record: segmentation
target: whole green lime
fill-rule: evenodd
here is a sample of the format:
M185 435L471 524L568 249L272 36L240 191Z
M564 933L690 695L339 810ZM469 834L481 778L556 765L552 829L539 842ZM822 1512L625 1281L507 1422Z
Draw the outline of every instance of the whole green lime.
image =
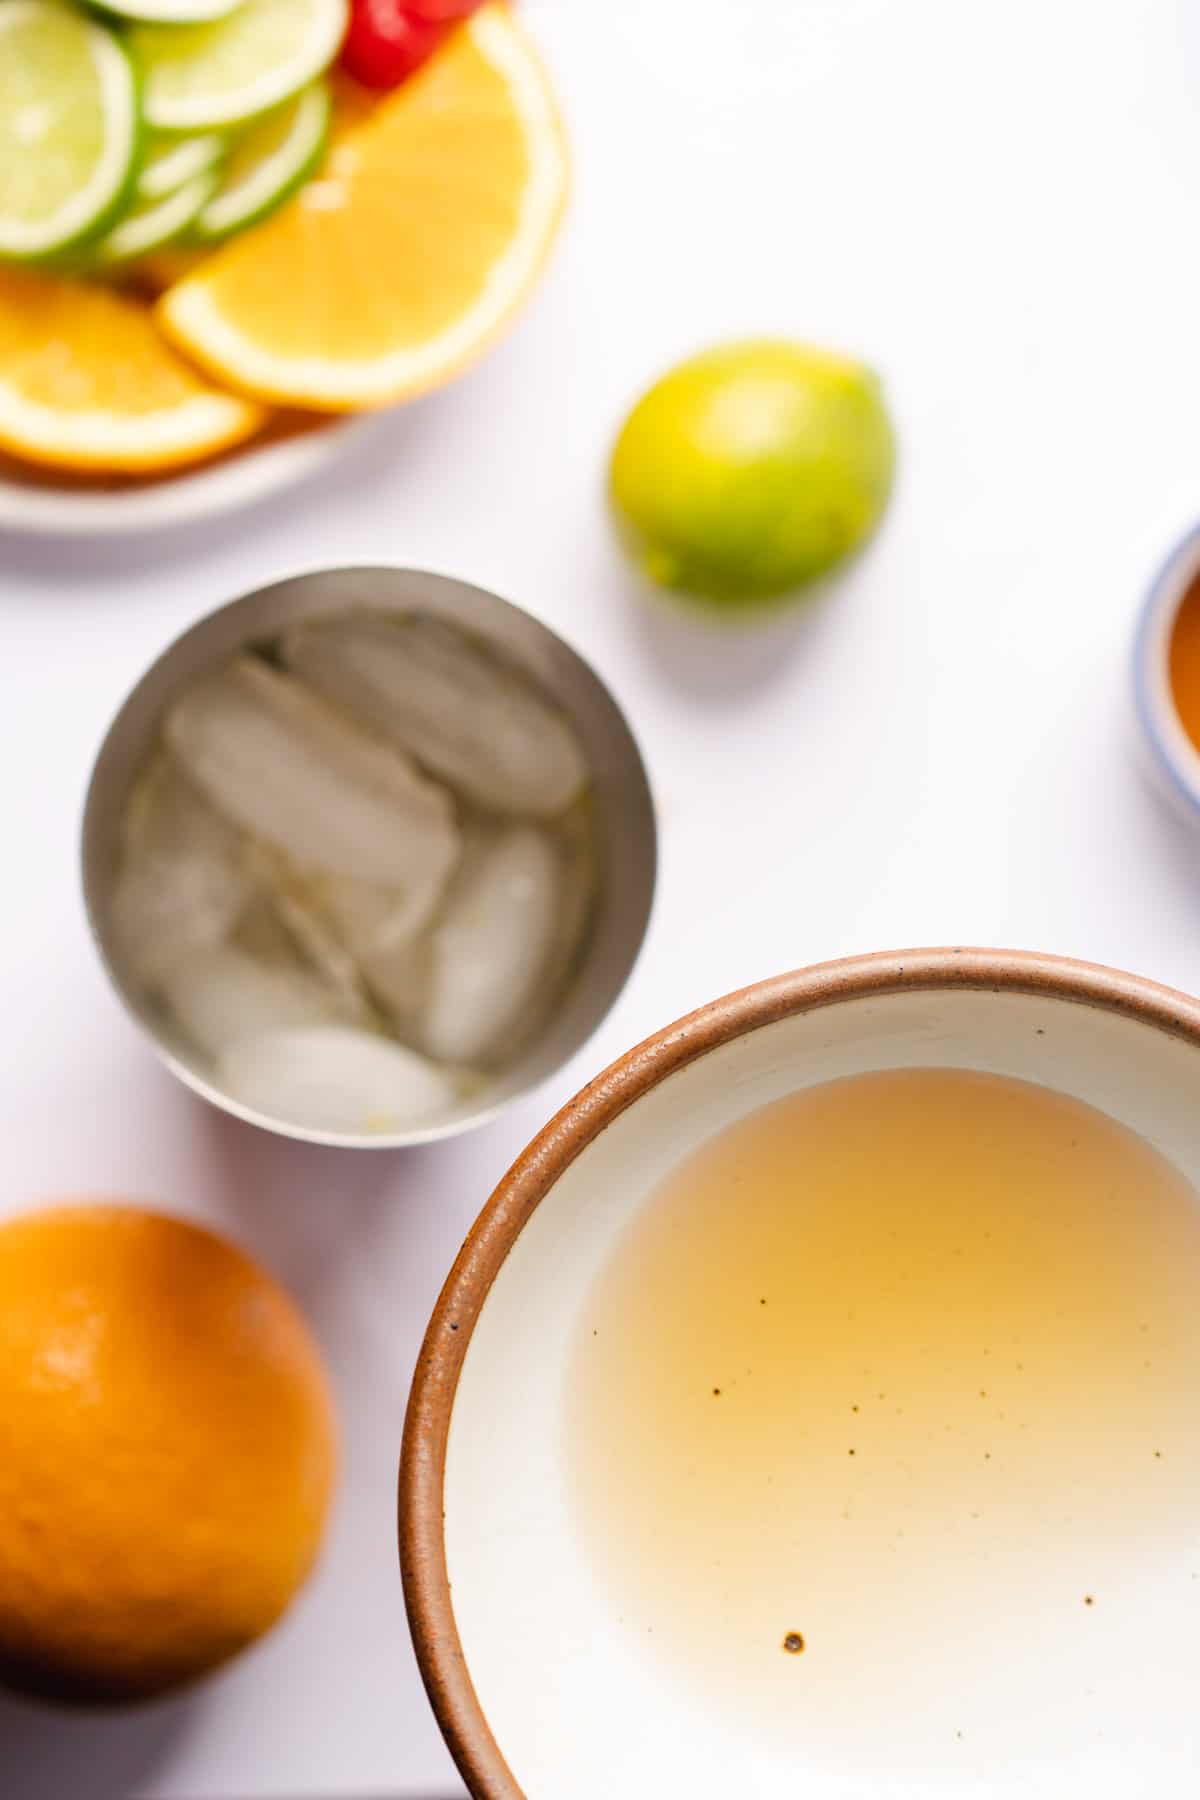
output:
M878 524L892 485L896 445L878 378L870 369L845 356L785 340L752 340L712 348L674 367L645 394L629 416L612 451L610 494L624 536L643 571L658 585L729 606L787 595L832 569L863 544Z

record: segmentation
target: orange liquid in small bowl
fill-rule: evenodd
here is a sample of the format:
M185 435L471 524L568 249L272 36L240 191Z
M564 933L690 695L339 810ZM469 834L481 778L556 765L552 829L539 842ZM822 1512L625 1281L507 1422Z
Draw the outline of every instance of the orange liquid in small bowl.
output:
M1178 716L1192 744L1200 751L1200 579L1196 579L1185 595L1174 622L1169 651L1169 672L1172 696Z

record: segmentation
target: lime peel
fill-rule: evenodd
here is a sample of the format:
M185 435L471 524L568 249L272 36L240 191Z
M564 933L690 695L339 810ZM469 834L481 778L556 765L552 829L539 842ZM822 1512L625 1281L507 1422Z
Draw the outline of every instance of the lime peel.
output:
M348 24L348 0L245 0L235 12L213 23L194 25L134 24L129 35L133 51L145 73L144 116L154 128L167 132L218 129L245 124L294 96L324 71L339 50Z
M156 141L145 156L137 178L137 194L140 199L149 200L164 198L200 175L215 168L226 151L225 139L218 133L204 133L178 139L164 138Z
M202 172L192 180L157 201L141 204L125 217L94 247L92 254L101 266L122 263L160 249L179 238L193 222L213 195L219 179L214 170Z
M190 235L195 243L215 242L261 220L283 203L317 167L328 138L332 109L329 91L320 81L298 95L295 100L257 124L233 149L221 185L200 211Z
M115 33L52 0L3 0L0 19L0 255L20 260L54 256L103 226L119 210L132 184L140 138L138 84L133 64Z
M118 19L173 24L183 24L207 22L226 16L242 4L242 0L90 0L97 9Z
M610 472L610 495L622 534L643 573L656 585L729 609L785 598L826 574L865 543L877 526L892 487L895 456L893 433L878 380L871 370L850 358L802 344L764 338L716 347L675 366L643 396L626 420L613 450Z

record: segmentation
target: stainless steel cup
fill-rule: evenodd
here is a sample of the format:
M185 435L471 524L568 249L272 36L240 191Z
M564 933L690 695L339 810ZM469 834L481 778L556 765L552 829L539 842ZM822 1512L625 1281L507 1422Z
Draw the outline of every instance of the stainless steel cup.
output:
M648 924L656 875L657 836L652 799L638 746L619 706L587 663L542 622L488 591L445 575L383 567L354 567L303 574L248 593L207 616L171 644L132 690L107 733L92 773L83 820L82 855L85 904L96 943L114 987L166 1063L191 1088L230 1113L291 1138L357 1148L391 1148L450 1137L482 1124L567 1062L605 1018L634 966ZM248 645L269 641L296 621L366 607L405 613L417 610L446 618L496 646L509 661L526 670L556 701L573 724L592 770L601 882L595 921L577 974L547 1027L480 1095L433 1125L393 1134L357 1135L307 1129L249 1110L214 1086L205 1067L150 1008L124 961L111 924L111 903L118 861L121 821L130 790L156 740L165 709L200 675Z

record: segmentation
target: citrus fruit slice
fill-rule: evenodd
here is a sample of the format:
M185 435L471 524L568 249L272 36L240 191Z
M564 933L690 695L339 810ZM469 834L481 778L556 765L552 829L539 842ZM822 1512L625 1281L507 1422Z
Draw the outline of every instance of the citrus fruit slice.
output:
M100 226L119 207L132 178L139 137L137 85L132 65L115 34L53 0L7 0L0 7L0 256L23 260L57 253Z
M226 16L242 4L242 0L90 0L98 9L117 18L171 24L206 22Z
M202 366L241 390L311 409L337 411L382 406L431 389L462 369L492 341L531 286L551 243L566 194L566 152L548 81L528 41L505 7L493 3L477 13L413 79L380 104L368 122L334 146L321 179L311 182L276 217L219 251L159 301L159 316L168 334Z
M215 168L225 151L225 140L219 133L202 133L181 138L163 137L155 139L145 153L137 179L136 192L139 199L152 200L163 198L197 177Z
M237 125L277 106L315 79L329 65L338 51L348 20L347 0L244 0L236 11L212 23L193 25L134 24L129 34L130 44L144 75L143 108L147 121L157 129L171 131L205 130Z
M255 125L235 143L216 191L203 206L191 232L196 242L212 242L244 228L270 214L307 178L321 157L329 132L331 112L330 92L320 81Z
M88 257L96 267L105 268L147 255L175 241L192 225L214 194L219 184L219 175L209 169L160 199L141 202L96 243L87 245Z
M213 388L170 350L144 306L105 287L0 267L0 446L25 460L61 468L153 472L194 462L247 439L265 420L261 407Z

